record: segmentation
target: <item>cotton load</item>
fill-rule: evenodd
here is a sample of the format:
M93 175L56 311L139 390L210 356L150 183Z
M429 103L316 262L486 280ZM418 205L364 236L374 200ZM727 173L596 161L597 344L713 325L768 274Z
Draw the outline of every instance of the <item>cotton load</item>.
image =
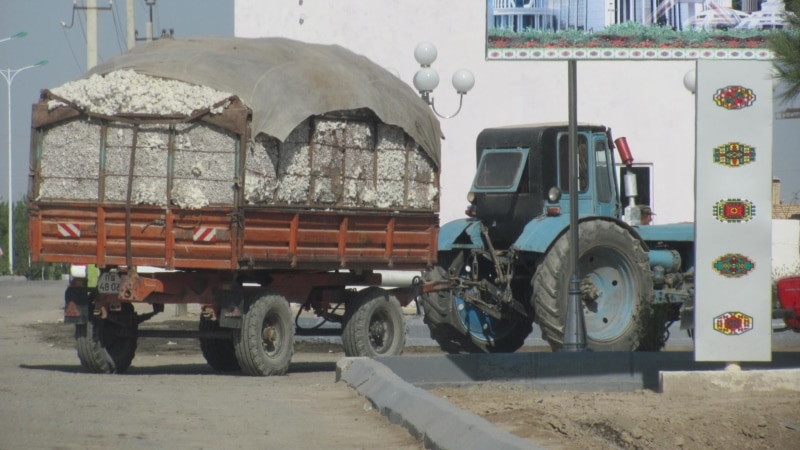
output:
M206 87L137 73L130 70L121 70L74 81L51 90L46 106L50 113L59 108L72 108L82 112L81 116L43 130L38 200L83 200L166 206L171 204L184 209L196 209L208 206L234 204L237 189L243 189L244 205L293 205L332 208L340 207L413 209L436 209L438 193L437 167L427 153L400 127L384 123L369 109L337 111L311 116L302 122L282 141L263 133L243 142L241 134L194 117L224 116L235 96ZM137 124L132 119L149 119Z

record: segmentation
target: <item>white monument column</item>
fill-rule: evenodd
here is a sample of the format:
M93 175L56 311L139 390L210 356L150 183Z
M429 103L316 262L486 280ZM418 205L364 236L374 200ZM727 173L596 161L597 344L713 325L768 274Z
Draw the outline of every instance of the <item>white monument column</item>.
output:
M695 335L695 360L716 362L771 361L771 240L772 148L772 62L753 60L706 60L698 60L696 74L696 121L695 241L696 255Z

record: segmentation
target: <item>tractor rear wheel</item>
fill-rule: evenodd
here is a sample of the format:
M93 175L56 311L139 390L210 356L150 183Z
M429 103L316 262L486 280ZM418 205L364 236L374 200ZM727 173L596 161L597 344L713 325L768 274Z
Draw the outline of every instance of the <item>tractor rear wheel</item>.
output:
M664 342L655 342L647 336L664 336L660 331L654 331L653 327L665 328L664 322L648 320L659 315L647 314L651 309L654 294L648 256L642 244L630 232L614 222L601 220L592 220L579 224L579 270L581 293L581 303L586 330L586 344L588 349L600 351L659 350ZM553 245L537 269L532 281L533 291L531 302L536 314L536 321L542 331L542 336L555 351L563 346L566 313L569 299L568 291L571 274L568 234L564 234Z

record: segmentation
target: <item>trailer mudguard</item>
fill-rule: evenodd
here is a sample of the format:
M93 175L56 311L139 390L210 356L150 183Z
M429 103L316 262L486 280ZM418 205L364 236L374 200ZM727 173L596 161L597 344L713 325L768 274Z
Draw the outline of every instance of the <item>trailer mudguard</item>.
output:
M220 327L225 328L241 328L242 317L245 309L244 299L245 297L243 290L237 287L230 289L225 289L218 292L217 297L220 303L220 309L218 319Z
M466 218L456 220L448 223L440 227L438 241L438 251L448 251L456 249L477 248L483 248L484 244L481 235L480 222L473 219Z
M71 286L66 289L65 296L64 324L84 324L88 323L90 314L89 307L93 300L95 295L95 290L82 287Z

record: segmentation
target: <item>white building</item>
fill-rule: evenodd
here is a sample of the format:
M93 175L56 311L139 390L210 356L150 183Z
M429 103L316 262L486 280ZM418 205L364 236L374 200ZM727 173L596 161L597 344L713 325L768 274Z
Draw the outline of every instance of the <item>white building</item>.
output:
M424 40L434 43L438 49L438 59L433 65L443 81L433 94L437 110L444 115L452 114L458 108L458 97L448 81L457 69L466 68L475 73L476 85L465 97L462 112L450 120L443 120L441 219L442 223L462 216L475 164L475 141L478 133L486 127L522 123L567 121L567 63L563 61L486 60L487 1L471 0L406 0L390 2L375 0L288 1L282 0L237 0L235 6L235 35L241 37L260 37L277 36L315 43L338 44L364 55L379 64L398 71L401 78L410 84L418 67L413 55L416 45ZM579 61L578 66L578 118L580 122L601 123L611 127L615 137L626 136L636 163L650 171L649 202L657 214L655 223L692 221L694 216L694 190L695 98L683 85L683 76L696 66L693 60L611 60L607 61ZM606 0L606 4L613 6L615 0Z

